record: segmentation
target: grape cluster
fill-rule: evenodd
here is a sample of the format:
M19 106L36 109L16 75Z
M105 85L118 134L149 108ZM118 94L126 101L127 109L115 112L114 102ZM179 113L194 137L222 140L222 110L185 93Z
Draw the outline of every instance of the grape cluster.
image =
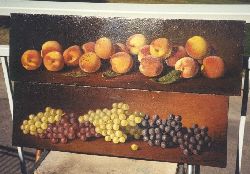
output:
M142 117L145 114L136 112L132 113L129 112L129 105L121 102L119 103L113 103L112 105L112 109L109 109L105 108L101 110L102 109L98 109L95 111L89 110L87 114L80 116L78 120L81 123L88 121L94 125L95 127L95 131L103 136L104 136L105 141L111 141L116 144L119 143L124 143L127 139L129 134L130 135L132 136L136 139L140 139L141 135L141 129L136 125L140 123L141 123Z
M44 112L40 112L35 115L34 114L30 114L28 120L24 120L21 126L22 127L20 127L24 134L27 134L36 135L44 133L48 126L48 124L52 124L56 122L56 121L60 121L62 116L65 113L60 109L54 109L50 107L46 107Z
M149 115L145 115L140 125L141 126L143 130L142 129L143 140L147 142L151 146L160 146L163 148L176 146L178 143L178 136L182 136L182 129L181 116L170 114L168 118L169 119L160 119L158 115L154 115L152 120L151 121Z
M204 151L205 150L210 148L212 143L211 138L212 137L208 136L208 128L204 126L202 127L200 127L196 124L195 124L190 128L185 129L185 132L183 132L183 135L178 139L179 145L185 155L189 155L193 154L197 155Z
M49 138L51 142L51 143L55 144L60 142L61 143L65 144L70 140L79 139L83 141L85 141L89 138L94 137L100 137L100 134L96 133L95 130L94 125L87 121L87 122L80 123L79 124L77 115L75 113L71 113L69 114L65 114L61 119L61 120L53 124L49 124L47 129L45 133L39 135L40 138Z

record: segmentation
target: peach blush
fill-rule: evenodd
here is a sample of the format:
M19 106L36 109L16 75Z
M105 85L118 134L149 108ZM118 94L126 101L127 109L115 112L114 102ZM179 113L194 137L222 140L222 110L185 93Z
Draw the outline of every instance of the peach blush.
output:
M162 59L151 57L153 56L146 56L146 57L142 59L139 67L139 71L144 75L148 77L154 77L160 75L163 70L163 64L161 60Z
M98 71L101 66L101 62L100 58L95 54L97 53L92 52L88 52L84 54L83 54L79 60L79 65L80 67L84 72L91 73Z
M120 52L124 52L129 53L129 51L126 46L122 43L117 43L113 45L114 49L114 53Z
M42 59L38 51L36 50L28 50L24 52L21 58L21 62L23 66L26 70L34 70L38 69L41 65L42 63Z
M172 52L170 57L166 59L166 64L171 67L174 67L177 61L182 58L186 56L187 56L187 54L185 48L182 46L175 46L177 47L173 47Z
M82 53L82 52L79 46L78 45L74 45L66 49L63 53L63 55L64 61L67 66L78 66L79 64L79 58L81 57Z
M47 70L52 71L61 71L59 70L63 69L64 65L64 61L63 57L61 53L56 51L52 51L52 52L47 53L43 60L44 65Z
M206 55L208 50L208 46L207 42L203 37L199 36L194 36L189 39L188 39L186 43L185 48L189 56L195 59L201 59Z
M106 37L103 37L99 39L96 42L95 47L95 51L96 55L102 59L110 59L110 57L113 53L113 47L112 43L110 39Z
M110 60L111 66L112 66L112 70L117 73L123 74L129 72L131 69L133 65L133 60L132 58L128 53L124 52L119 52L113 55L112 56Z
M147 56L150 55L150 46L148 45L144 45L144 46L140 48L138 55L138 59L140 63L142 59Z
M62 52L62 47L59 42L55 41L48 41L46 42L42 45L41 56L44 57L46 56L46 54L53 51Z
M223 59L217 56L210 56L203 59L203 64L201 68L202 73L205 77L212 78L219 78L223 76L225 72L225 65Z
M150 45L150 53L153 57L160 58L164 59L170 56L172 49L172 48L171 44L167 38L160 38L153 40Z
M95 48L95 42L88 42L82 45L82 49L84 53L90 52L94 52Z
M191 78L193 77L198 73L199 67L197 63L193 58L188 57L184 57L182 58L176 62L175 66L175 70L177 70L182 71L181 76L181 77L186 78Z
M146 45L146 37L142 34L135 34L131 36L127 39L126 44L127 48L129 49L130 53L134 55L138 55L139 51L139 49L145 45Z

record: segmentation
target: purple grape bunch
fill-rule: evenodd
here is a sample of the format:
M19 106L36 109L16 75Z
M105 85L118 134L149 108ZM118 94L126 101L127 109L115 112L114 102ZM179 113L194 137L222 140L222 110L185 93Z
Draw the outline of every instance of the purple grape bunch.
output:
M145 115L140 124L142 131L143 141L147 142L151 146L160 146L161 148L180 147L185 155L198 155L202 152L210 148L212 143L211 137L208 134L208 128L204 126L200 128L196 123L190 128L183 127L182 122L182 116L170 114L167 119L161 119L158 115L154 115L151 120L149 115Z

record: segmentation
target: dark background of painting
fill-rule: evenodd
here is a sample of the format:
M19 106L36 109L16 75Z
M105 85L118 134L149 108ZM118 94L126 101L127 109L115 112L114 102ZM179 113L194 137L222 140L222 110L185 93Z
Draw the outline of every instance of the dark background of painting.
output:
M15 82L14 89L14 111L13 134L12 139L13 145L28 147L34 147L40 149L47 149L100 155L115 156L158 161L180 162L210 166L225 167L227 156L227 147L228 97L226 96L189 94L179 93L155 92L136 90L113 89L59 85L41 84L36 84ZM182 154L180 148L171 148L163 149L156 146L152 147L141 140L130 140L123 144L114 144L110 142L105 142L103 137L92 141L82 142L79 140L72 141L67 144L51 144L49 140L40 139L33 136L23 134L20 128L23 120L28 118L28 114L35 114L43 110L47 105L56 108L61 108L67 112L74 112L80 114L85 114L89 110L95 110L99 108L111 108L112 102L124 102L129 104L131 111L140 111L151 115L158 114L161 118L165 118L171 113L182 116L183 120L183 125L189 127L196 123L201 126L204 125L209 128L209 134L214 141L212 149L199 155L193 155L188 157ZM140 150L135 152L130 150L130 145L134 143L139 144Z
M74 16L33 15L19 14L12 14L11 18L12 20L10 36L10 69L12 81L27 81L53 83L73 84L114 88L137 89L142 89L156 91L165 91L218 94L227 95L240 95L242 62L244 30L244 21L218 21L196 20L174 20L152 19L135 19L113 18L82 17ZM66 48L75 44L81 45L89 41L94 41L103 36L109 37L113 42L125 42L128 37L136 33L141 33L145 34L149 41L159 37L167 37L176 44L180 44L184 45L187 39L195 35L199 35L204 36L216 51L216 55L220 56L224 59L227 69L225 77L218 79L208 79L200 76L190 79L185 79L170 85L163 85L152 82L145 77L136 70L127 75L121 76L111 80L106 80L101 77L102 72L79 78L66 77L62 74L71 70L66 68L60 72L47 72L43 67L36 71L25 71L20 62L20 58L23 52L28 49L35 49L40 50L43 43L48 40L57 40Z

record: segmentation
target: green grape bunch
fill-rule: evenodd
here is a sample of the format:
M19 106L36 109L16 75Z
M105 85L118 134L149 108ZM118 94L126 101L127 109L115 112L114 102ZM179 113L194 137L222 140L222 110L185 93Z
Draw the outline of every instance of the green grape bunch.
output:
M54 109L50 107L46 107L44 111L45 112L40 112L35 115L36 114L31 114L29 115L27 120L23 120L23 122L21 126L20 127L21 129L24 134L28 134L36 136L36 135L41 134L45 132L48 126L48 124L52 124L61 120L61 119L64 114L64 113L62 109Z
M130 136L136 139L140 139L141 135L141 130L138 125L142 120L144 114L139 112L135 112L131 113L129 110L129 105L125 103L121 102L119 103L113 103L111 109L106 108L102 109L98 109L94 111L90 110L85 114L79 117L78 121L81 123L88 121L92 123L95 127L95 131L103 136L105 141L111 141L116 144L121 143L125 143L128 138L128 136Z

